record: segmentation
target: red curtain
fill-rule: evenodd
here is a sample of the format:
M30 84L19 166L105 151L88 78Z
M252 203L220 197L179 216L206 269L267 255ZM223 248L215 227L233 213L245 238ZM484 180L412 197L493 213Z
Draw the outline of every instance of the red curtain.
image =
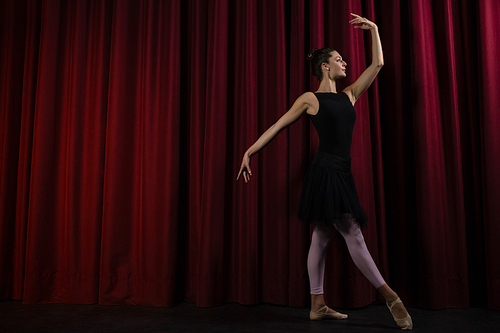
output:
M302 92L317 89L304 57L311 47L334 46L348 62L348 76L341 85L354 81L370 61L370 35L348 25L349 13L360 13L378 23L386 63L374 84L356 105L358 116L352 149L353 169L361 201L370 219L365 240L384 277L407 303L430 308L482 306L500 310L499 206L500 198L500 140L495 129L500 128L500 96L497 92L500 50L495 18L500 15L499 2L363 0L333 1L310 0L236 1L225 0L113 1L2 0L0 6L0 299L21 299L27 304L59 302L167 306L186 300L205 307L230 302L249 304L260 302L305 307L309 301L306 262L311 227L296 219L302 177L317 147L317 136L306 116L294 124L251 160L255 176L248 186L235 180L243 152L264 130L275 122ZM341 239L337 234L329 249L325 285L327 301L333 306L360 307L377 300L376 292L353 264Z

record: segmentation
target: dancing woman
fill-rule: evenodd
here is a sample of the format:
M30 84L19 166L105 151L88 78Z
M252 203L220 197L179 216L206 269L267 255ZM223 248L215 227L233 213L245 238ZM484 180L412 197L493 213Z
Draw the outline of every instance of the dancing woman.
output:
M315 92L306 92L297 99L289 110L273 125L245 152L237 178L243 177L246 184L252 175L250 165L251 157L263 148L281 131L296 121L305 113L309 115L318 133L319 139L318 151L305 176L300 199L298 216L301 220L315 223L307 263L310 284L311 302L310 320L329 319L346 319L347 315L334 311L325 304L323 287L325 260L325 252L336 229L344 238L353 261L360 270L383 296L398 326L404 330L411 330L413 326L411 318L397 294L386 284L367 249L361 230L366 224L367 218L359 202L350 167L350 154L353 128L356 118L355 104L362 94L371 84L384 64L382 48L377 25L365 18L352 14L354 18L349 22L356 28L370 31L372 44L372 63L355 82L338 94L336 81L345 77L347 64L337 50L326 48L312 51L309 57L313 75L319 80L319 89Z

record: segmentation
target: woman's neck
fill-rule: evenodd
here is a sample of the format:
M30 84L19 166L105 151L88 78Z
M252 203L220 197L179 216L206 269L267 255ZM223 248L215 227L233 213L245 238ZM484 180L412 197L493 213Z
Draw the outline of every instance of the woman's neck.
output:
M330 92L337 93L336 85L336 81L335 80L325 79L321 81L318 89L317 92Z

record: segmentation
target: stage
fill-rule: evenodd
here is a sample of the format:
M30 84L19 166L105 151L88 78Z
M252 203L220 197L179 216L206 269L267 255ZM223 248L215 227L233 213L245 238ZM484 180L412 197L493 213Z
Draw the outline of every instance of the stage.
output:
M196 307L193 303L183 303L171 308L132 306L68 305L69 304L24 305L19 301L0 301L0 327L2 332L177 332L338 332L346 333L363 332L397 332L398 329L385 305L380 303L359 309L338 309L350 316L347 320L337 321L309 321L307 309L263 304L248 306L233 303L207 308ZM414 332L438 333L449 332L457 333L464 332L492 332L497 330L500 319L500 312L493 310L475 308L463 309L425 310L420 308L408 307L414 322Z

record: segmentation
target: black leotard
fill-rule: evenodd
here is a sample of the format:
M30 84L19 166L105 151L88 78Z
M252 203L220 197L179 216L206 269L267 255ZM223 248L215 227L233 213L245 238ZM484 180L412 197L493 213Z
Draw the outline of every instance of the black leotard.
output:
M343 93L315 93L320 105L319 109L316 115L310 116L317 131L319 136L319 146L318 150L330 154L344 158L350 158L350 151L351 147L353 130L356 119L356 112L348 96Z

